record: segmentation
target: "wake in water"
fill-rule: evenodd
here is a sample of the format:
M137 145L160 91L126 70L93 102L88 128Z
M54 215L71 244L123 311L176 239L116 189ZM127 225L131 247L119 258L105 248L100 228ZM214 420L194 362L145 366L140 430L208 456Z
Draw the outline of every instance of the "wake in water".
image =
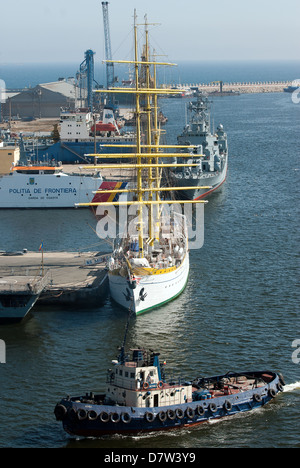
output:
M285 385L283 391L286 392L291 392L295 390L300 389L300 381L298 381L296 382L291 384Z

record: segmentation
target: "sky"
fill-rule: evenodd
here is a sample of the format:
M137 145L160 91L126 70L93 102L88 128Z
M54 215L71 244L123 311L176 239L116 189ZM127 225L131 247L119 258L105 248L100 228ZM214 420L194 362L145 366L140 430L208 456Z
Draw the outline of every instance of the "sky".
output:
M286 3L278 0L153 0L110 0L109 5L109 20L113 59L132 58L133 42L132 32L134 8L138 16L138 23L143 23L145 13L149 23L160 23L149 27L151 42L158 55L168 55L168 60L174 61L229 60L299 60L300 43L299 32L300 4L299 0L290 0ZM95 51L97 60L105 60L104 30L101 0L15 0L11 2L1 0L0 11L0 63L69 62L81 62L87 49Z

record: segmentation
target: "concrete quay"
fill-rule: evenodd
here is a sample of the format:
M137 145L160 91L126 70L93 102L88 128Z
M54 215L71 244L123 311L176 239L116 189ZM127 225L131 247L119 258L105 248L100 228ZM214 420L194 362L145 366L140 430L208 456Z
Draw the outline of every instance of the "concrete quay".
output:
M85 308L101 306L107 295L108 287L108 281L105 257L109 254L100 255L96 252L87 252L83 253L73 252L44 252L42 261L42 254L39 252L27 252L23 254L8 254L3 251L0 255L0 276L4 282L8 278L11 282L13 277L24 278L25 283L27 278L41 275L42 273L47 274L47 282L43 291L38 300L37 304L54 304L75 307L83 307Z

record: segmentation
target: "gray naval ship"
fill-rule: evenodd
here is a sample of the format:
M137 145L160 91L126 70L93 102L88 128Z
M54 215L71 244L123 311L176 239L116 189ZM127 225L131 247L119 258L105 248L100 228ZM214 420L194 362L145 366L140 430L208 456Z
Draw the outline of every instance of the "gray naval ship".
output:
M195 147L191 152L191 158L180 158L180 152L175 161L177 163L193 164L193 166L179 167L169 173L169 182L176 187L189 187L189 190L182 190L178 191L178 196L193 200L204 198L222 185L226 178L228 162L228 153L227 136L221 124L217 127L216 133L211 134L210 111L209 102L206 95L202 93L197 93L197 100L188 104L188 123L181 134L177 138L178 145L191 145ZM195 187L195 189L190 189L190 187Z

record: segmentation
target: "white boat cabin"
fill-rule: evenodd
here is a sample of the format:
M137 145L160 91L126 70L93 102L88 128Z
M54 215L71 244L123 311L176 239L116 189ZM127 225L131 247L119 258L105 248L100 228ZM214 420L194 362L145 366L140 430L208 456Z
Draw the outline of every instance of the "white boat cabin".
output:
M108 371L107 385L107 391L106 395L107 399L112 401L119 405L138 407L158 407L188 403L192 401L192 385L189 383L165 383L163 376L163 370L159 362L158 353L148 353L143 349L132 349L132 356L130 360L123 360L113 361L114 367Z

